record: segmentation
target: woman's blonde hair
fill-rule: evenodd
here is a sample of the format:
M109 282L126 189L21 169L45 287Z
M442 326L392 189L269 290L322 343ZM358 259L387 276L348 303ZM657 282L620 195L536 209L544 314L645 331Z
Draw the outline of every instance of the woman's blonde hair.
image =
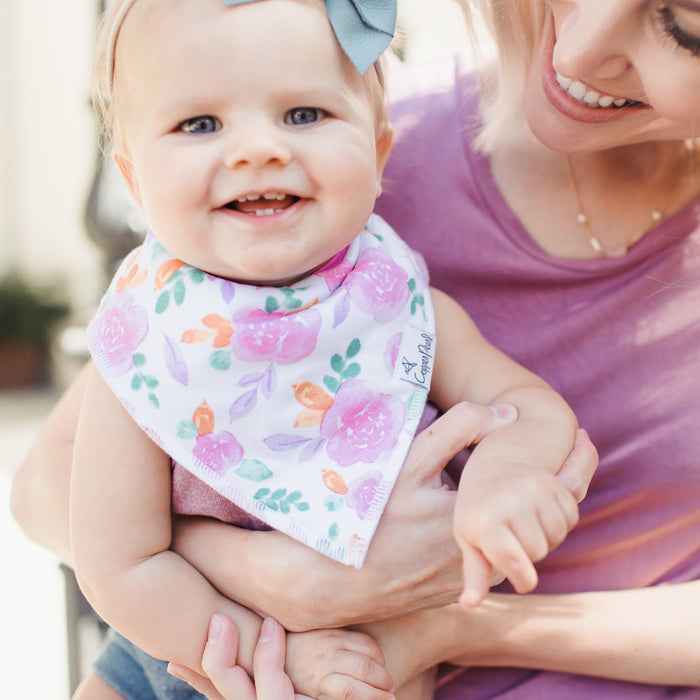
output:
M487 30L495 51L495 58L481 68L481 107L483 128L476 142L478 148L487 153L492 151L503 137L512 129L522 113L524 85L534 42L534 32L535 20L532 0L458 0L477 48L483 40L476 28L482 26Z

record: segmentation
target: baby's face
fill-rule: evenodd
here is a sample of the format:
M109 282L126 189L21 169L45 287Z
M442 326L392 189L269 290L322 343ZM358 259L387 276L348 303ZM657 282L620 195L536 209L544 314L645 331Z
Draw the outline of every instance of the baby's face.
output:
M346 246L364 226L380 191L381 172L392 141L388 130L376 128L376 110L363 79L338 47L323 4L304 0L268 0L226 8L221 0L142 0L134 5L126 19L117 42L114 99L123 140L115 156L154 233L172 254L197 267L226 278L255 283L287 284L323 264Z

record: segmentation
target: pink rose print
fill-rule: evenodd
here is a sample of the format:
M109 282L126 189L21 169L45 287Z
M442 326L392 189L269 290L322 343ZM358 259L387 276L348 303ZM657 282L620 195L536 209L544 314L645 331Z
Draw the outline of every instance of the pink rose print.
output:
M326 413L321 424L320 431L321 437L327 440L327 453L339 466L348 466L359 462L370 463L395 446L405 420L405 407L403 402L395 396L380 393L367 381L356 379L343 382L335 397L334 403Z
M267 313L258 309L239 312L233 319L233 335L231 343L234 355L241 361L271 361L280 364L292 363L307 357L315 349L321 324L321 316L317 309L311 308L299 313L287 314L280 312Z
M314 273L314 274L323 278L329 291L334 291L343 281L352 269L352 264L345 258L347 251L347 247L335 255L336 256L325 265Z
M97 332L108 359L119 376L126 374L133 366L133 354L146 336L148 329L147 314L143 307L134 305L132 296L128 293L122 293L114 296L108 301L97 320Z
M384 354L384 366L389 372L393 372L400 348L401 342L403 338L403 333L400 332L393 335L388 342Z
M196 444L192 452L195 456L219 474L226 472L229 468L237 466L243 457L244 450L233 434L227 431L223 431L216 433L210 433L197 437Z
M379 248L372 248L363 252L358 261L352 274L348 275L346 283L351 300L361 310L371 315L379 323L387 323L399 315L409 300L408 273L383 250Z
M356 510L358 516L362 521L366 517L367 512L375 497L378 488L382 480L382 474L378 471L373 471L366 474L350 483L346 501L347 506Z

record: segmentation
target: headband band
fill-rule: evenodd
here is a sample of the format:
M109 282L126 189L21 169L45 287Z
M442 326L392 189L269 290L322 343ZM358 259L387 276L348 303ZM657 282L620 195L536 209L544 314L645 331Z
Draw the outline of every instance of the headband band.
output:
M397 0L326 0L328 16L336 37L343 51L361 74L374 64L390 44L395 31L397 8ZM116 42L124 20L136 0L125 0L119 8L113 20L106 51L107 84L111 93L114 77ZM224 0L224 5L233 6L250 3L258 0Z

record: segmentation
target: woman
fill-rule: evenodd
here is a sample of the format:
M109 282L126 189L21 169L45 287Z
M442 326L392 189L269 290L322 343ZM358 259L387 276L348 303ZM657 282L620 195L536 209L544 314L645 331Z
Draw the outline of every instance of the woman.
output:
M530 0L513 3L478 1L497 37L498 69L485 69L481 86L458 68L398 70L391 76L397 137L379 210L427 260L433 284L462 302L489 340L550 382L569 401L600 451L601 463L581 510L581 522L564 544L540 565L538 594L518 598L502 588L476 609L423 607L456 601L459 567L443 513L451 498L417 470L409 470L393 497L376 546L351 587L334 584L335 568L291 547L278 533L228 533L216 523L185 524L177 533L176 546L230 596L294 629L349 624L414 610L405 620L405 649L386 651L396 683L441 659L469 667L443 674L438 699L485 698L700 698L700 581L700 480L697 385L700 374L700 224L700 180L692 140L700 131L700 3L688 0L664 3L641 0ZM64 523L64 490L45 501L30 488L64 487L67 469L44 468L61 444L68 453L73 416L64 408L30 456L16 486L16 512L31 536L68 557L66 531L47 533L48 508ZM321 620L304 612L309 595L329 612ZM250 591L250 579L265 583ZM314 566L312 582L303 574Z

